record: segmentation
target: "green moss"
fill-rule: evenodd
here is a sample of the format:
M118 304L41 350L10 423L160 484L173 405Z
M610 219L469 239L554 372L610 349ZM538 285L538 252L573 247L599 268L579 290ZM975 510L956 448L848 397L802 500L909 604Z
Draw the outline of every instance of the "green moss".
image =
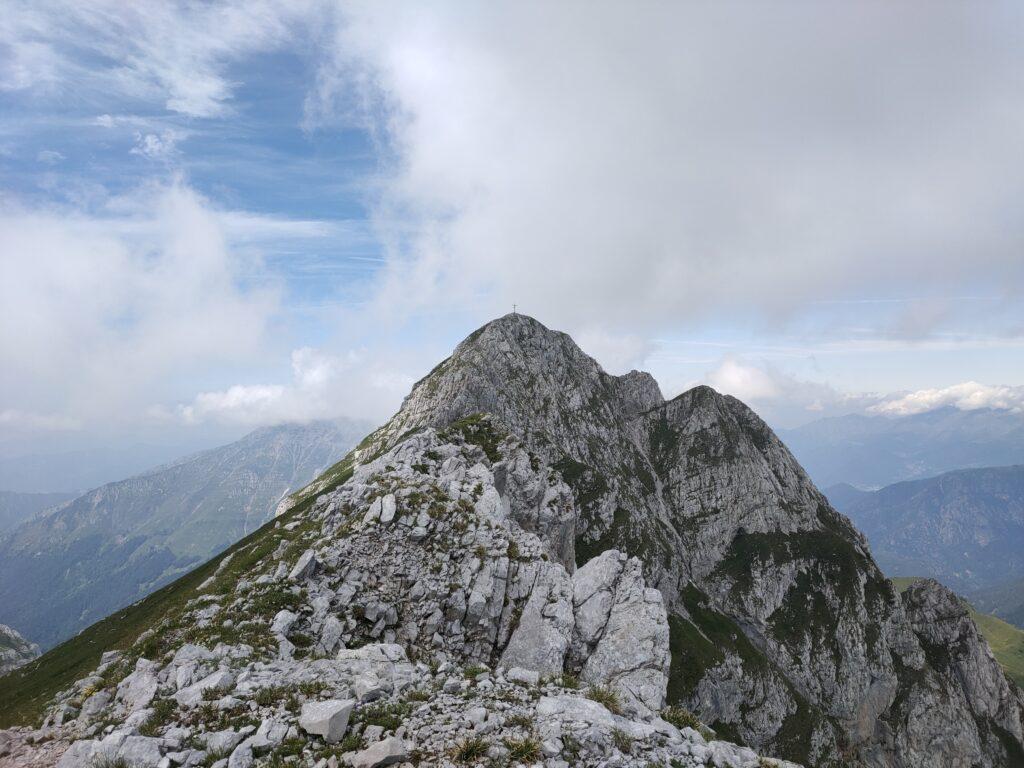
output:
M564 457L553 465L573 491L578 505L582 510L587 510L608 492L609 487L602 475L586 465L568 457Z
M441 433L443 439L450 439L460 437L466 443L479 446L492 463L500 460L499 445L506 436L504 432L496 428L491 417L485 414L474 414L453 423Z

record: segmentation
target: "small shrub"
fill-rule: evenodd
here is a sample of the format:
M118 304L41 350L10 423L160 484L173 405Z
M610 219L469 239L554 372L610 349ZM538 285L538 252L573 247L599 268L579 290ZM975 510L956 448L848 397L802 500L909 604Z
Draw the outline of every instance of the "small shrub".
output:
M269 686L257 690L255 696L255 701L259 706L264 707L276 706L278 702L287 697L289 693L288 689L282 686Z
M611 734L613 743L619 751L627 754L631 752L633 741L624 731L616 728L612 730Z
M586 695L588 698L601 704L613 714L622 715L622 708L618 696L611 687L597 685L599 686L591 686Z
M541 756L541 743L535 738L531 737L527 737L522 739L504 739L504 745L509 751L509 758L512 762L525 763L533 763L538 761Z
M230 750L213 750L208 752L202 764L203 768L211 768L217 762L223 759L227 759L230 755Z
M312 646L314 641L309 635L301 632L294 632L289 635L288 639L292 642L295 647L301 649L306 649Z
M307 681L299 684L298 689L304 695L308 697L316 696L325 690L326 686L322 681Z
M660 716L667 722L680 729L688 727L698 731L703 727L698 718L685 708L680 706L669 706L661 711Z
M571 765L577 763L582 748L582 744L575 736L570 733L564 733L562 737L562 743L563 745L562 754Z
M412 705L408 702L403 701L399 702L385 703L359 708L353 715L353 723L362 723L366 725L379 725L386 731L394 731L401 727L404 720L411 713Z
M158 735L159 729L171 721L177 709L176 703L170 699L162 699L155 702L153 706L153 711L139 729L139 733L144 736L152 737Z
M505 725L509 727L517 727L529 730L532 729L533 721L528 715L522 714L516 714L505 719Z
M456 747L453 756L457 762L466 763L470 763L482 760L486 755L490 745L486 740L478 736L473 736L464 738Z
M480 665L470 665L464 669L464 674L465 678L470 680L474 679L479 675L488 671L487 668Z
M362 735L358 733L350 732L338 743L337 750L338 754L343 754L347 752L357 751L362 749L363 743Z
M132 768L124 758L101 757L90 763L90 768Z
M580 681L575 675L568 673L564 673L554 680L555 684L563 688L575 690L580 689Z

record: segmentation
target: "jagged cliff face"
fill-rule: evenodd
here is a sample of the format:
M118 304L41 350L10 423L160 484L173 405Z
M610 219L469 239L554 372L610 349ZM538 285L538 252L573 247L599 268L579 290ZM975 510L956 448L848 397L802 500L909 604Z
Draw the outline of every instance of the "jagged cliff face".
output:
M666 403L649 374L608 375L565 334L550 331L529 317L509 315L476 331L413 389L399 412L361 447L361 458L372 456L424 427L440 428L473 414L485 413L556 469L572 490L576 509L574 526L562 524L546 532L554 550L581 564L607 548L618 548L641 559L647 579L666 597L673 633L673 668L668 692L721 730L776 753L816 764L855 757L873 765L921 765L939 759L950 765L1003 765L1002 746L978 736L985 719L945 689L958 684L930 666L897 595L873 561L862 536L834 510L763 421L739 401L700 386Z

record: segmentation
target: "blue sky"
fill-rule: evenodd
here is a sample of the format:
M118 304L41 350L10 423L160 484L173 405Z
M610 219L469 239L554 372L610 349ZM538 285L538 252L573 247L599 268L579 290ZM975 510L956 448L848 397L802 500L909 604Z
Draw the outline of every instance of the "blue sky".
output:
M968 14L960 5L737 4L733 7L596 4L435 4L304 2L120 3L12 2L0 26L0 252L4 314L0 344L0 451L12 453L135 440L217 441L266 422L342 415L382 419L397 407L407 388L476 326L517 306L567 332L611 370L651 369L668 396L703 381L746 399L773 423L787 425L845 412L900 413L940 406L1024 408L1024 216L1024 41L1020 7L998 3Z

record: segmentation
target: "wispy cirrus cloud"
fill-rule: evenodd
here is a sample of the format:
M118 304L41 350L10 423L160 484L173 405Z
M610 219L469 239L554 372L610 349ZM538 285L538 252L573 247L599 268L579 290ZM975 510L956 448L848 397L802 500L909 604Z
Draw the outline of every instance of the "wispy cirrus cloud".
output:
M36 2L18 0L5 4L0 30L0 89L14 91L40 87L83 96L84 92L113 93L145 101L160 99L168 110L197 118L214 117L228 112L235 84L227 69L240 58L256 52L271 51L294 39L296 26L311 21L314 7L324 7L325 3L301 2L282 4L265 0L204 3L145 1L128 4L111 0Z

